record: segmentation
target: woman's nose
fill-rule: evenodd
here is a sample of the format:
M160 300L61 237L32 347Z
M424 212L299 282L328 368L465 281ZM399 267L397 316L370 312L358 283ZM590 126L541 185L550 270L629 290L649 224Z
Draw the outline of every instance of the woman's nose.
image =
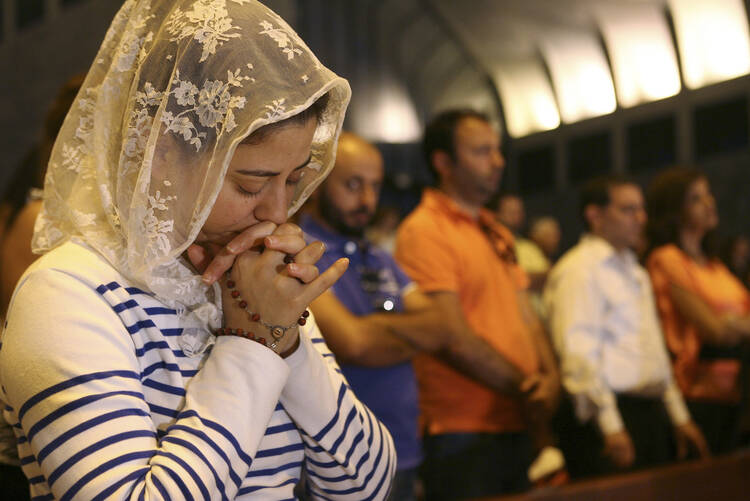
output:
M287 189L275 187L265 192L263 197L259 202L254 211L255 218L259 221L269 221L279 225L285 223L287 219L289 204L288 196L286 190Z

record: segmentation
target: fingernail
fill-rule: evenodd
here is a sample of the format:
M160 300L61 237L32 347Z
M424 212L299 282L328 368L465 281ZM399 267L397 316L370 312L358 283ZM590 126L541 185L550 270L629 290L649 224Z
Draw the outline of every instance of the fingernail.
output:
M237 252L237 248L231 245L227 245L226 248L231 254L236 254Z
M271 246L275 244L276 242L276 240L274 238L269 236L265 238L265 243L267 246Z
M294 272L298 272L299 270L297 265L293 263L289 263L288 266L289 271Z
M209 275L203 275L201 278L202 281L207 285L211 285L214 281L214 280L213 276Z

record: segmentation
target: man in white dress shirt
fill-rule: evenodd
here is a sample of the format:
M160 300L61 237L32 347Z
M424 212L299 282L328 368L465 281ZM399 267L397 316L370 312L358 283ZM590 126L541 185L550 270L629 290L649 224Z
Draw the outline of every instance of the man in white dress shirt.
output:
M650 466L685 457L691 447L698 456L707 455L707 446L701 433L691 419L680 392L673 379L648 275L633 250L639 245L646 219L643 195L640 188L629 180L614 175L590 181L581 192L581 211L587 230L578 244L565 254L551 271L544 293L544 301L549 313L549 325L560 360L563 384L569 395L577 420L562 433L561 440L570 442L569 471L577 476Z

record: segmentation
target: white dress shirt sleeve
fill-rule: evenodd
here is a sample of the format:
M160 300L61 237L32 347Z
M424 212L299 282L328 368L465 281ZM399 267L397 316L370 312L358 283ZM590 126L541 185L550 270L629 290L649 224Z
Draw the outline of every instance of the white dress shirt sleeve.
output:
M583 422L595 417L602 433L609 434L621 431L625 428L617 406L615 394L608 386L603 377L603 324L605 312L605 305L601 291L598 289L595 278L588 267L571 267L552 277L545 291L545 302L549 312L549 324L560 359L563 384L573 399L578 419Z
M679 389L674 381L671 379L662 398L663 402L671 421L674 426L679 426L685 424L690 421L690 415L680 390Z

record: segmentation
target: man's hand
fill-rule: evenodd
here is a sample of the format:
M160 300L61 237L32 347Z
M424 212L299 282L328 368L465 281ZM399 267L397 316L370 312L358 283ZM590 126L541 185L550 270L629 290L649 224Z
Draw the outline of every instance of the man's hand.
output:
M560 395L560 387L558 379L555 376L542 373L535 373L523 380L520 386L520 390L522 394L530 415L540 415L547 419L551 418L554 414L559 403Z
M633 463L635 459L635 449L629 434L625 430L613 433L604 435L604 449L603 454L611 460L616 467L624 469L630 467Z
M706 441L700 430L693 421L689 421L683 425L675 426L674 430L677 449L677 457L681 460L686 458L691 447L698 452L699 458L704 459L710 457L710 452Z

